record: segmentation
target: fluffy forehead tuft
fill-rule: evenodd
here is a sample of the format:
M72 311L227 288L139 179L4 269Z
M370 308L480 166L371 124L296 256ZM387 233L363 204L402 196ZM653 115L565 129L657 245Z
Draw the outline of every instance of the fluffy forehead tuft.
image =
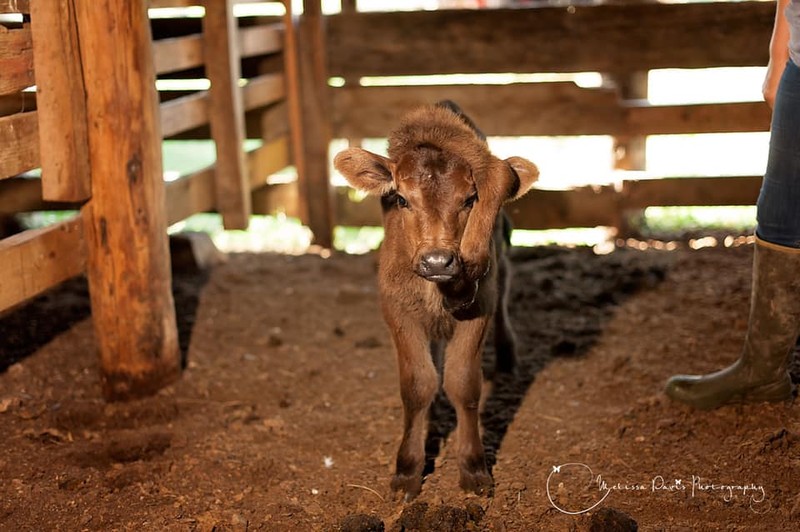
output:
M476 176L483 176L491 163L491 155L488 146L462 118L446 108L434 105L427 105L411 111L402 120L400 125L390 133L388 152L390 158L398 162L405 154L423 146L430 146L456 155L465 161Z

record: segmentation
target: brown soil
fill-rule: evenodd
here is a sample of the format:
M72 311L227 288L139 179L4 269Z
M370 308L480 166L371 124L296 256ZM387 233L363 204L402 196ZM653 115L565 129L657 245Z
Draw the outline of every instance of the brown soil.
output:
M378 309L373 256L319 256L235 255L212 273L197 302L204 276L178 277L176 298L189 362L182 380L150 399L124 404L105 404L100 398L94 341L81 280L0 319L0 361L25 357L38 340L53 339L0 376L0 530L633 530L637 523L640 530L784 530L800 520L799 458L800 412L790 404L727 407L707 414L670 403L661 391L665 378L678 371L701 372L719 368L737 357L747 322L751 247L656 253L621 250L599 257L586 250L543 248L514 251L516 276L511 310L520 340L521 367L516 377L487 380L483 423L497 489L491 498L466 495L458 490L450 436L454 416L442 397L434 407L429 441L430 471L419 500L408 505L392 499L387 489L402 420L392 349ZM487 377L493 354L487 349Z

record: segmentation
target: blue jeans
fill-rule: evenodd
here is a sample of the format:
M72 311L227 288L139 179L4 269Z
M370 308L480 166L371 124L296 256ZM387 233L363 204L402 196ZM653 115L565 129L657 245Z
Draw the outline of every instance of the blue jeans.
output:
M767 167L757 203L757 236L768 242L794 248L800 248L800 68L790 60L787 65L780 82L773 110Z

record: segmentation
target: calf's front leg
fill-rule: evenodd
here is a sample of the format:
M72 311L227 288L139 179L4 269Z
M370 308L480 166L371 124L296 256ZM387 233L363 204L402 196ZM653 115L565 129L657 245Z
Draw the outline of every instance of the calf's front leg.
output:
M406 500L411 500L421 492L422 474L425 461L425 443L428 411L439 387L438 375L431 357L429 340L419 324L403 318L396 320L388 319L396 349L400 382L400 389L404 410L404 434L396 457L396 471L391 483L392 491L403 491Z
M444 390L456 410L457 420L456 437L460 484L462 489L480 494L489 494L493 486L493 481L487 469L484 450L480 435L479 420L479 407L482 381L481 362L482 350L489 322L489 316L481 316L471 320L457 322L454 334L447 348L444 371Z

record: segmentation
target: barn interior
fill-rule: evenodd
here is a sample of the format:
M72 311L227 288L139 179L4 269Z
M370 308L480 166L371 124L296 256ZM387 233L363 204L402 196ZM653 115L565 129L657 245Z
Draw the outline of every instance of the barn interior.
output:
M724 367L738 358L747 327L757 199L765 167L771 114L760 96L776 3L752 0L715 2L460 0L378 2L369 0L266 2L247 0L0 0L0 479L0 530L785 530L800 517L797 450L800 416L792 403L737 405L704 413L673 403L663 394L664 382L675 373L704 373ZM403 421L394 351L378 305L375 250L382 240L380 202L351 191L331 167L331 156L348 145L384 151L386 135L409 108L443 99L455 100L485 132L496 155L523 155L538 164L542 178L526 196L506 207L513 223L511 315L520 346L520 368L511 376L493 374L491 341L486 344L481 422L495 488L491 498L459 490L453 438L455 415L443 393L436 399L429 421L425 483L418 500L403 502L388 490Z

